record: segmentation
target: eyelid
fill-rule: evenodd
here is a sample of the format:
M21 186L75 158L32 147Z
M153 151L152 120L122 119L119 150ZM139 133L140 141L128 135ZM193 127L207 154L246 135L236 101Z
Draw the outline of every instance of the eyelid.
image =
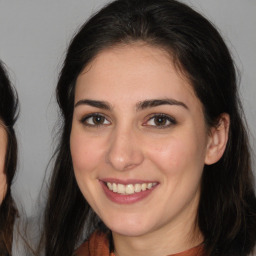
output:
M171 116L167 114L161 113L154 113L147 116L145 121L142 124L142 126L147 126L145 127L161 129L167 128L176 124L178 124L177 123L176 119ZM110 118L104 114L102 113L95 112L84 115L79 121L85 126L95 128L102 126L107 126L111 124ZM91 124L89 122L85 122L88 120L93 117L97 117L104 118L104 122L103 123L99 123ZM165 120L166 121L163 125L159 124L160 125L154 124L149 124L149 122L156 118L161 118ZM107 124L105 123L107 120ZM167 121L167 125L166 123Z
M88 127L94 127L105 126L111 124L111 122L107 116L106 118L106 115L101 113L93 112L94 113L87 114L82 117L79 121L84 125ZM90 119L88 118L92 118L95 117L101 117L108 121L110 123L108 124L93 124L95 125L87 123L86 124L86 120Z
M147 117L146 121L141 125L146 126L159 129L169 128L171 126L177 124L177 123L176 119L171 116L167 114L161 113L154 113ZM151 120L155 118L159 117L157 118L161 117L159 118L166 118L166 120L170 122L169 124L165 125L158 125L160 126L154 125L148 125L147 123Z

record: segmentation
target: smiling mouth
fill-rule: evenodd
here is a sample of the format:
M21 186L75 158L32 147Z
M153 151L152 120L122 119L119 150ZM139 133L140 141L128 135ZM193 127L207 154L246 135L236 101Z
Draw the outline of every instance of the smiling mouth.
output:
M141 183L131 184L123 185L125 184L107 182L105 184L109 190L115 193L125 195L130 195L144 191L152 189L153 187L157 185L157 183L156 182L152 183Z

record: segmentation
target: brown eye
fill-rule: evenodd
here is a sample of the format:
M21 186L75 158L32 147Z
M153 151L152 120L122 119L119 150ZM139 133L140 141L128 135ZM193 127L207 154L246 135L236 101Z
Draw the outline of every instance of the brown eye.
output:
M105 118L101 116L96 116L92 117L92 120L93 124L97 125L104 124Z
M166 125L167 121L168 121L166 117L163 117L159 116L161 117L156 117L153 119L156 126L161 126Z
M144 125L147 126L151 126L159 128L166 128L172 125L176 124L176 123L175 119L167 115L163 114L159 114L151 117Z
M81 120L82 123L88 126L94 126L109 125L110 123L103 115L97 114L92 114L88 116L87 116Z

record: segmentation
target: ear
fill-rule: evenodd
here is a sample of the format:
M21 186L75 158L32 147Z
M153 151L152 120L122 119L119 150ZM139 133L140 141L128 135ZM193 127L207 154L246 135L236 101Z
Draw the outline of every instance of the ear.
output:
M222 113L219 117L219 119L218 124L210 129L210 133L208 138L207 149L205 160L205 164L210 165L216 163L222 156L225 150L227 144L229 131L230 122L230 118L228 114L226 113Z

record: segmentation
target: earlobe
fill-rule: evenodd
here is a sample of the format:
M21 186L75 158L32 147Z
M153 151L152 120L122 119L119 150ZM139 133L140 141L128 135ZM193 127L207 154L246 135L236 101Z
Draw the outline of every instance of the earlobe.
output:
M210 165L216 163L222 156L225 150L227 144L229 131L230 122L230 118L228 114L226 113L222 113L219 118L218 124L216 126L212 127L209 136L206 155L205 160L205 164Z

